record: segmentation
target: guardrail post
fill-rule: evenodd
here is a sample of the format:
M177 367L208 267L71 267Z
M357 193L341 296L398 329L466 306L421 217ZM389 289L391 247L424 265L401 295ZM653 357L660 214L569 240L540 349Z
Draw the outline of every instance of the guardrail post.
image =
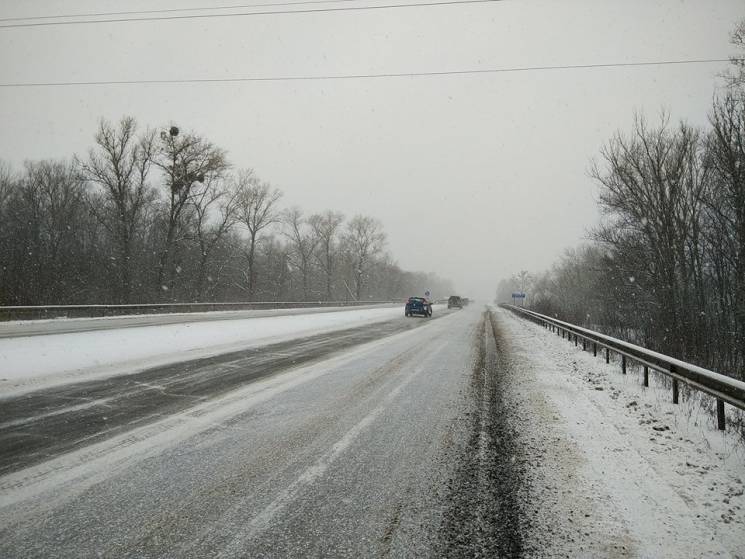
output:
M649 367L645 365L644 367L643 380L643 386L648 387L649 385Z
M622 355L622 374L627 374L627 369L626 356L624 355Z
M560 336L561 334L561 332L559 328L557 326L556 329L557 336Z
M576 332L574 335L574 344L576 348L578 345L578 340Z
M593 353L594 357L597 357L597 343L595 342L593 342Z
M673 377L673 403L678 405L679 401L679 392L678 379ZM677 369L676 369L675 365L670 365L670 373L675 373Z
M607 347L605 351L605 356L606 364L610 363L609 362L609 350Z
M717 399L717 422L719 430L724 431L725 429L725 420L724 405L724 401L720 399Z
M586 339L583 338L582 343L583 351L586 351Z

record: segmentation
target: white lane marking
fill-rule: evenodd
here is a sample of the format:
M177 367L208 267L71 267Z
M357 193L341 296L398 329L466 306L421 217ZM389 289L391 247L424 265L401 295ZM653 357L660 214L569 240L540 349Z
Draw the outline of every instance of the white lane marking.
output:
M162 392L165 392L165 387L160 385L151 384L144 382L134 382L135 385L143 387L150 390L154 390Z
M379 405L365 416L345 433L343 437L333 444L328 452L323 455L312 465L300 474L298 478L278 494L278 496L249 522L243 533L234 537L220 553L217 557L235 557L244 555L247 542L268 528L275 517L296 499L303 490L324 475L329 468L384 411L387 407L398 395L425 367L417 366L405 379L385 396Z

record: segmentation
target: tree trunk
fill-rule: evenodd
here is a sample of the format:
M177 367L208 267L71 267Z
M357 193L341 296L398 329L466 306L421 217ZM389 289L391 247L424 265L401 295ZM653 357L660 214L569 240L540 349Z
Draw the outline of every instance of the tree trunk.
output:
M254 264L255 260L255 254L256 236L253 232L250 237L250 243L248 259L249 272L248 285L248 293L249 301L254 301L255 285L255 268Z

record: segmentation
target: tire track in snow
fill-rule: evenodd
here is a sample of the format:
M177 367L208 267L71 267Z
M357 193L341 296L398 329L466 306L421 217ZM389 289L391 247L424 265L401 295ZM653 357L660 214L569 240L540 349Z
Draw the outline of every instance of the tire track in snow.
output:
M509 410L505 409L503 395L510 372L508 360L503 357L504 351L498 329L488 312L483 315L475 343L478 347L478 356L474 364L471 384L473 408L470 413L471 433L458 475L451 487L448 507L442 527L441 555L449 557L488 557L519 556L522 549L519 518L521 514L517 496L522 481L521 462L514 459L517 451L514 431L509 422Z

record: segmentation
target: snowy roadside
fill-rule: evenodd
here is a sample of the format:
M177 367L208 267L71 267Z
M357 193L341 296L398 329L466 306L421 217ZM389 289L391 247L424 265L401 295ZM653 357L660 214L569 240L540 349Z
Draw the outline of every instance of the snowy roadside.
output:
M534 556L633 557L745 557L745 447L732 432L718 433L711 418L694 401L672 405L669 389L656 384L657 377L650 375L650 388L643 388L638 370L622 375L618 364L605 362L506 310L496 309L494 314L510 348L515 376L512 396L524 405L516 429L520 430L530 477L525 497L530 517L526 522L526 552Z
M230 320L161 325L28 337L0 339L0 397L14 395L44 387L134 372L146 368L195 359L287 340L390 320L404 315L400 307L366 309Z
M260 318L266 317L364 310L383 307L382 304L353 306L276 308L264 309L207 311L193 312L170 312L90 317L59 317L40 319L0 321L0 337L21 337L25 335L34 335L76 332L130 326L134 327L194 322L239 319ZM383 305L388 308L393 305Z

